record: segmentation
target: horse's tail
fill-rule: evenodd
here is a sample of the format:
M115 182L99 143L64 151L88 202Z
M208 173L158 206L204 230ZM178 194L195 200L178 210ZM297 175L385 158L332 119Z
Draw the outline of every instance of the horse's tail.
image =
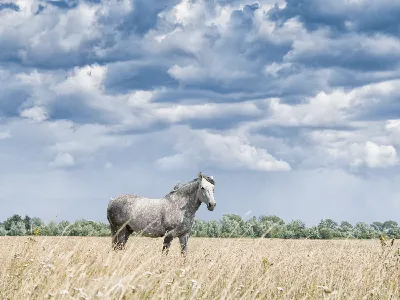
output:
M112 197L107 207L107 219L110 224L111 228L112 232L113 231L115 227L111 220L110 211L111 213L111 205L114 200Z

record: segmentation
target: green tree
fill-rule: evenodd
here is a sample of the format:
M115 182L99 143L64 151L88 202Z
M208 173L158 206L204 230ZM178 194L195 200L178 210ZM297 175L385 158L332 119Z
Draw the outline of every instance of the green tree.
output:
M45 225L43 221L39 218L37 217L33 217L31 220L32 225L34 228L43 226L44 225Z
M285 223L282 219L274 215L271 215L267 216L260 216L259 218L259 222L267 222L269 221L275 224L282 225L286 224Z
M394 233L398 227L398 223L394 221L390 220L389 221L385 221L383 224L383 230L388 236L392 237Z
M260 227L256 217L252 217L244 223L243 229L244 231L244 235L248 237L254 237L252 238L259 237L260 237Z
M56 231L57 235L62 236L68 236L69 230L70 225L71 227L71 223L68 221L60 221L57 225Z
M320 228L318 229L319 233L321 239L333 239L335 236L334 231L332 229L326 228Z
M32 227L32 231L35 232L36 229L42 230L45 225L45 224L40 218L34 217L31 220ZM39 234L41 234L40 231Z
M16 224L20 222L23 222L23 220L21 216L17 214L14 214L13 216L9 218L4 222L4 226L7 231L11 230L12 224Z
M111 234L109 227L105 224L93 221L81 219L76 221L69 226L69 235L72 236L107 236Z
M280 218L274 215L269 215L271 216L263 216L259 217L259 225L260 231L259 236L264 236L267 238L279 238L283 237L285 230L286 232L285 222Z
M207 235L207 222L204 222L206 221L200 219L196 219L194 222L194 223L191 230L191 236L198 237L206 237Z
M376 231L380 233L383 233L384 231L384 227L382 222L373 222L371 225L372 228Z
M398 227L394 227L396 228L392 228L389 230L389 234L388 234L391 238L400 239L400 228Z
M22 221L12 222L11 225L10 230L8 230L8 235L13 236L22 236L26 234L26 231L24 222L21 220Z
M321 237L320 232L317 226L313 226L309 228L307 228L305 229L305 233L307 238L312 239L320 239Z
M57 236L58 234L58 227L56 222L55 221L51 221L47 224L44 224L39 227L39 231L40 235L47 236Z
M359 239L369 239L376 238L378 235L374 229L368 224L363 222L358 222L360 223L357 223L353 230L354 236Z
M221 233L222 237L241 237L243 234L243 227L244 223L242 219L239 215L231 214L225 214L227 215L223 215L221 222Z
M343 238L353 238L353 225L346 221L342 221L339 227L340 236Z
M0 228L0 236L6 236L7 235L7 231L3 225L1 225Z
M207 236L210 237L221 237L221 226L219 222L212 220L213 221L209 221L207 225Z
M340 237L340 235L339 228L337 223L331 219L322 219L319 224L318 227L319 233L321 238L324 239L331 239L335 237Z
M338 224L334 221L331 219L322 219L319 224L318 227L321 228L326 228L330 229L334 231L338 229Z
M24 221L26 231L30 233L32 233L32 229L31 224L32 226L31 219L28 215L25 215L25 217L23 221Z
M284 233L284 237L287 238L293 238L297 239L301 238L306 237L306 227L304 222L300 220L294 220L292 221L286 225L286 232Z

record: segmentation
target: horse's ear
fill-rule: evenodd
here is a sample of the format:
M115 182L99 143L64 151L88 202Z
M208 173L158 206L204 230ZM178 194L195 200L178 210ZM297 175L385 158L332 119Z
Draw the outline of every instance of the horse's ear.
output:
M210 176L211 179L214 179L213 176Z
M201 172L198 173L198 178L202 179L203 176Z

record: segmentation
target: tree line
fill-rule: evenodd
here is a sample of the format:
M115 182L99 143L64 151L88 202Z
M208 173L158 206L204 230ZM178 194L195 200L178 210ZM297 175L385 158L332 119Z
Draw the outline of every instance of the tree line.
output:
M276 216L267 216L253 217L247 220L243 220L241 216L234 214L226 214L218 221L205 221L200 219L196 219L192 228L191 236L196 237L212 237L235 238L241 237L256 238L264 237L269 238L296 239L306 238L311 239L371 239L383 236L390 238L400 238L400 228L397 222L393 221L377 222L370 224L359 222L354 225L345 221L338 223L331 219L322 219L318 225L307 227L303 221L299 220L293 220L286 224L282 219ZM57 222L53 221L46 223L36 217L32 218L26 215L25 217L15 214L4 221L0 223L0 236L15 236L32 235L55 236L111 236L110 226L105 223L81 219L74 222L64 221Z
M109 225L99 222L81 219L74 222L64 221L57 222L53 221L46 223L39 218L35 217L31 218L27 214L24 218L17 214L0 223L0 236L17 236L32 235L55 236L110 236L111 233Z

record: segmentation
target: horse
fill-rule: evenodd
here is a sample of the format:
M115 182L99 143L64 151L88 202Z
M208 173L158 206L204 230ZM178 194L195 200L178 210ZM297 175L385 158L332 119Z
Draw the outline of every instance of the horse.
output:
M209 211L213 211L216 206L216 202L214 198L214 188L215 182L212 176L207 176L199 172L197 177L191 181L186 183L178 183L165 197L158 199L152 199L132 194L123 195L111 200L108 205L107 212L107 218L110 224L112 235L112 249L117 250L124 249L129 237L132 233L142 236L155 238L164 237L163 246L161 252L167 255L172 241L176 237L178 237L181 245L181 254L186 257L188 240L191 229L194 222L195 214L203 202Z

